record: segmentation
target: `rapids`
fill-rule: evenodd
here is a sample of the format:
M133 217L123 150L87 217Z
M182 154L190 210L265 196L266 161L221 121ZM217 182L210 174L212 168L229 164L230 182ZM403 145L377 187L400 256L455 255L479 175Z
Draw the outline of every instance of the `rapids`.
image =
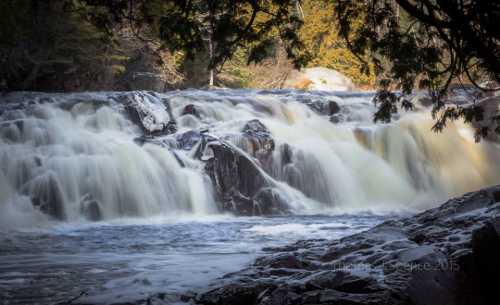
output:
M185 90L160 94L151 92L54 94L36 93L11 93L0 98L0 304L51 304L70 300L84 291L89 293L82 301L101 304L134 301L159 293L175 303L183 293L204 289L224 274L241 269L269 247L309 238L334 239L367 229L395 214L410 213L432 207L447 198L488 185L500 183L500 144L487 141L475 143L471 129L460 122L451 125L438 135L430 131L432 122L429 109L421 106L414 112L395 115L392 124L374 124L372 118L375 108L368 93L232 90ZM266 211L272 214L255 217L234 217L235 198L251 205L250 211ZM279 202L277 210L251 206L263 198L260 204ZM233 161L215 160L218 153Z
M214 91L187 90L161 94L148 92L57 94L29 93L14 93L2 98L0 124L0 226L4 228L37 227L56 219L68 221L111 219L123 217L170 216L178 214L210 215L222 212L212 183L205 170L204 159L210 158L210 151L206 148L201 158L195 156L200 144L200 138L187 137L187 142L178 136L197 131L221 139L246 156L286 202L293 214L334 212L423 210L445 198L500 182L500 145L490 142L474 143L471 130L460 123L452 124L440 134L430 132L432 121L425 106L415 113L401 114L391 125L373 124L372 117L374 110L370 94L285 91L218 90ZM251 156L252 146L241 137L241 132L246 123L257 118L270 131L275 147L266 166ZM128 114L120 98L127 95L144 114L142 124L146 132L154 133L170 122L176 122L176 133L158 135L152 139L141 137L144 132ZM338 113L331 115L323 110L332 102L339 106Z

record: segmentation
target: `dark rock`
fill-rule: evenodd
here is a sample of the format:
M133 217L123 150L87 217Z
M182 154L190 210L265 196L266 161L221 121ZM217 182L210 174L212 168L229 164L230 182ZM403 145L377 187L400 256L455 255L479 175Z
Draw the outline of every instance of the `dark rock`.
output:
M330 118L330 122L332 122L332 123L336 124L340 123L342 118L341 115L332 115Z
M333 289L344 292L351 293L369 293L382 290L378 285L375 279L368 277L361 277L357 276L345 271L334 270L328 271L320 272L311 277L311 279L305 284L322 289Z
M42 164L42 159L40 157L36 156L34 159L36 166L41 166Z
M259 215L273 213L279 211L283 212L285 205L284 200L273 189L273 184L250 158L233 147L229 143L217 141L208 143L206 149L210 151L212 158L207 161L205 168L214 183L215 189L220 198L221 210L228 211L241 215Z
M280 146L279 145L280 150L280 154L282 159L281 161L283 165L285 165L291 163L292 163L293 151L289 144L285 143Z
M125 94L118 97L117 100L124 105L124 108L130 120L139 127L144 135L155 136L162 136L171 134L177 132L177 126L176 122L170 113L168 105L165 105L165 101L160 101L152 102L151 100L153 95L144 93ZM155 111L148 108L155 104L156 109L160 105L164 108L165 112L169 117L169 121L165 122L157 120L156 116L151 112Z
M162 129L158 130L155 130L151 132L150 133L151 136L163 136L176 133L177 131L177 125L174 121L170 121L163 125Z
M330 101L329 104L329 115L333 115L339 113L341 109L337 102L333 101Z
M345 247L340 248L336 247L333 247L329 249L321 256L321 260L325 262L330 261L332 261L341 257L347 254L353 253L353 252L372 247L373 245L365 242L361 242L361 243L350 244L345 246Z
M161 58L156 51L149 47L143 47L135 51L135 54L132 54L131 58L127 63L124 75L123 75L119 81L119 85L126 90L147 90L161 92L165 90L166 84L163 73L161 70Z
M297 304L302 296L292 291L286 286L283 287L279 287L262 296L259 304L262 305L290 305Z
M252 283L232 284L219 288L213 290L203 294L197 299L198 303L206 305L252 305L256 304L258 297L264 292L274 288L273 284L262 282L254 282Z
M276 188L263 188L254 195L253 199L255 203L258 210L258 214L263 215L280 214L288 210L286 199L281 196L279 192Z
M260 121L255 119L247 122L243 128L242 132L244 136L250 144L250 149L249 153L253 156L260 160L265 162L266 158L274 151L275 147L275 143L272 137L270 132L265 125L260 122Z
M81 214L89 220L94 221L98 221L102 219L102 215L101 208L99 202L90 194L86 194L82 200L81 199L80 210Z
M408 282L408 288L407 292L412 304L417 305L438 304L447 305L460 304L458 280L456 274L449 270L443 270L435 268L424 268L413 271L411 278Z
M327 289L325 290L317 290L310 292L306 293L302 296L302 300L300 304L321 304L344 305L370 305L393 304L384 301L384 293L362 294L351 294L331 289Z
M192 115L198 118L200 118L200 112L198 111L196 106L192 104L189 104L184 107L184 108L181 115Z
M59 185L57 178L53 175L50 174L46 177L41 177L35 184L31 192L32 197L31 197L33 205L39 208L43 212L59 220L64 220L66 217L64 206L64 197Z
M184 133L177 135L176 138L178 144L180 149L186 150L190 150L202 140L202 136L200 132L195 130L191 130Z
M496 218L488 222L482 227L476 230L472 233L472 246L474 263L478 278L479 284L483 298L484 304L494 304L498 299L498 276L500 272L500 218Z
M306 103L313 111L321 115L325 115L330 116L334 115L340 112L341 109L337 102L333 101L317 100L313 101L306 102Z
M230 146L226 143L212 143L207 147L212 151L213 159L207 165L208 171L213 177L217 188L222 195L234 190L238 191L242 195L249 198L253 197L262 187L267 186L267 182L256 165L248 158Z
M425 305L429 304L484 305L497 303L497 279L500 269L500 206L497 202L499 186L466 194L461 197L452 199L439 207L408 218L390 220L364 232L333 241L301 241L289 246L267 249L276 253L257 259L254 265L244 271L234 273L224 279L230 283L224 285L219 289L229 286L232 291L245 290L245 285L271 279L277 288L263 291L261 297L251 298L252 304L268 305L281 304L358 304ZM239 303L235 298L227 299L217 292L219 304Z
M284 253L268 257L264 257L256 260L255 265L258 266L265 266L268 268L277 268L300 269L305 269L305 264L295 256L291 254Z
M417 234L413 236L411 236L410 235L409 240L413 241L418 244L422 244L425 240L426 238L424 234Z

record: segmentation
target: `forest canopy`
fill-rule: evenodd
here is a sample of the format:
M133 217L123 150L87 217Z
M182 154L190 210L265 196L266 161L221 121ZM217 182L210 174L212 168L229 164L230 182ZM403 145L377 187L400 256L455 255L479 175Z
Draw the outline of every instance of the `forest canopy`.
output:
M496 1L466 0L361 0L357 1L345 0L119 0L4 0L0 4L0 87L7 90L75 90L128 88L115 85L134 74L134 69L147 67L172 85L201 76L201 81L189 85L215 84L262 87L264 82L255 81L273 64L284 77L293 68L321 66L337 70L353 79L357 85L369 87L377 83L379 90L375 98L379 108L374 120L388 122L399 108L411 109L413 105L406 97L416 89L429 91L437 120L434 130L440 131L449 120L464 118L468 123L485 119L484 109L478 103L466 107L446 103L450 85L478 87L482 92L495 92L500 81L500 33L497 20L500 16L500 3ZM481 126L477 131L478 137L486 135L491 127ZM487 116L493 122L500 121L498 113ZM257 65L267 62L262 69ZM274 82L268 86L280 86ZM147 61L144 54L150 54Z

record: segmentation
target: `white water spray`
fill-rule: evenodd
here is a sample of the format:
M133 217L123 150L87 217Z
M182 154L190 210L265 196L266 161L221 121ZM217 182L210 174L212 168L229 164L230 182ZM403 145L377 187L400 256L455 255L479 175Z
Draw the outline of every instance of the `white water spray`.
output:
M269 129L276 146L268 165L256 163L284 197L289 199L294 212L312 210L319 212L327 210L421 209L426 208L444 198L500 182L500 145L490 142L473 143L469 128L459 123L450 126L441 135L430 132L432 122L427 111L406 115L388 126L370 123L373 110L369 96L339 97L325 93L236 91L184 91L161 94L128 93L141 99L143 111L149 111L148 123L159 128L169 119L162 100L167 101L179 129L176 134L157 138L160 143L176 143L176 136L190 130L207 130L212 135L226 139L242 149L246 157L251 158L251 147L238 140L238 135L248 120L258 119ZM83 219L107 219L128 216L147 216L189 213L204 215L218 212L216 198L202 161L193 158L193 152L147 143L141 146L135 140L140 134L139 128L128 119L122 105L117 100L118 93L57 95L18 93L7 98L26 105L22 110L16 110L13 102L7 103L0 120L0 220L1 224L36 221L51 216L69 221ZM341 105L340 122L333 124L328 117L314 112L305 104L334 101ZM198 114L182 114L186 105L194 105Z

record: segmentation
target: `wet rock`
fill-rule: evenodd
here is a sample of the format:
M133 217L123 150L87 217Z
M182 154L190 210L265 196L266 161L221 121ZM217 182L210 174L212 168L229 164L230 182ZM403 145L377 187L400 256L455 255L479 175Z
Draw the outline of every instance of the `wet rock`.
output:
M64 197L59 185L57 178L53 174L49 174L44 177L40 177L34 181L32 188L30 192L33 205L38 208L43 212L59 220L64 220L66 216L64 205Z
M264 305L289 305L298 304L301 298L300 294L293 291L287 286L282 286L275 289L262 296L261 300L260 300L259 304Z
M333 116L339 113L341 109L338 103L335 101L316 100L314 101L310 101L306 103L313 111L321 115Z
M161 129L150 132L150 135L153 136L161 136L173 134L177 132L177 125L174 121L170 121L165 124L161 125L163 126Z
M281 214L289 209L285 198L282 197L278 189L274 188L263 188L254 195L253 200L258 210L258 215L272 215Z
M427 268L414 271L408 283L408 287L407 292L412 304L418 305L437 304L450 305L457 304L461 304L460 299L459 283L456 274L448 270L444 270L432 268Z
M181 115L192 115L198 118L201 118L200 112L198 111L196 106L192 104L189 104L184 107L184 108Z
M339 113L341 109L337 102L333 101L329 101L329 115L333 115Z
M200 132L195 130L191 130L184 133L177 135L176 138L178 144L180 149L186 150L190 150L202 140L202 136Z
M270 132L265 125L258 120L255 119L247 122L243 128L242 132L244 136L250 144L249 154L250 153L262 162L265 162L266 160L275 149L275 143L272 137Z
M255 265L258 266L264 266L268 268L276 268L299 269L304 269L306 265L302 261L292 254L284 253L268 257L264 257L256 260Z
M500 272L500 217L497 217L488 222L482 227L476 230L472 234L472 242L473 260L477 278L483 300L487 304L494 304L498 299L498 289L497 285Z
M275 213L279 211L283 213L284 203L280 196L271 190L274 186L273 184L250 158L234 147L226 142L217 141L208 143L206 150L211 151L203 153L212 157L207 162L205 168L212 180L219 198L220 205L221 210L232 212L239 215L258 215Z
M282 160L281 160L283 165L285 165L291 163L292 163L293 153L293 151L290 145L286 143L284 143L279 147L280 149L280 153Z
M326 290L317 290L310 292L305 293L302 297L302 302L299 304L317 304L360 305L372 305L389 304L393 303L384 303L384 293L364 294L351 294L331 289Z
M177 132L177 125L174 119L170 114L169 107L165 105L165 101L158 98L151 94L141 92L122 95L116 98L123 106L129 118L134 124L138 126L145 135L156 136L162 136L171 134Z
M394 254L393 258L405 264L427 264L430 266L438 266L446 263L446 256L434 247L432 246L419 246L417 247L411 247L395 253Z
M306 284L307 285L321 289L333 289L344 292L351 293L369 293L382 290L375 279L370 277L361 277L342 270L328 270L330 271L321 272L314 275Z
M301 241L289 246L267 249L276 253L259 258L251 268L233 274L226 279L234 290L240 281L251 282L272 278L273 282L278 288L263 293L262 297L254 300L257 305L292 304L363 304L419 305L436 304L478 305L497 304L497 277L500 272L500 206L498 202L498 187L492 187L449 200L439 207L408 218L390 220L364 232L333 241ZM231 283L231 278L238 279ZM225 302L224 298L217 301Z
M232 284L219 288L213 290L203 294L197 300L198 304L209 305L254 305L262 293L274 288L274 285L270 283L260 282L250 282L252 283Z
M82 198L80 206L80 211L83 216L89 220L94 221L98 221L102 219L102 215L101 208L99 203L91 194L87 194Z

